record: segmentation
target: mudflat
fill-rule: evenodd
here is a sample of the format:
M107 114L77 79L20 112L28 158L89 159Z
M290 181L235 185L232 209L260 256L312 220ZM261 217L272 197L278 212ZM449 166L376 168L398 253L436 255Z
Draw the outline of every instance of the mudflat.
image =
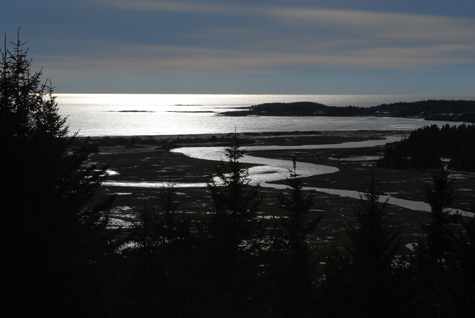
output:
M198 160L168 150L178 147L203 146L222 146L224 151L228 135L193 135L191 136L145 136L123 137L99 137L86 140L80 138L77 142L90 144L99 151L91 155L91 161L101 164L110 164L108 182L100 188L100 194L115 194L116 198L112 211L113 220L117 226L129 226L135 220L139 209L158 207L160 187L148 187L143 185L148 182L193 183L208 183L215 173L219 161ZM291 159L294 155L298 161L337 167L339 171L334 173L309 177L302 180L305 187L362 191L369 177L369 171L375 159L383 155L385 146L344 149L309 149L247 152L254 156L277 159ZM346 230L348 223L357 225L354 216L353 207L358 203L357 199L328 194L316 191L311 218L323 216L315 234L311 239L316 249L325 249L334 245L343 246L347 243ZM276 145L285 146L325 144L334 144L353 141L361 141L384 138L388 136L405 136L411 132L391 131L353 131L323 132L300 132L240 134L244 142L243 147L251 145ZM431 170L402 170L375 168L376 177L384 193L397 198L419 201L425 201L426 186L431 186ZM411 253L405 245L422 239L420 223L428 220L429 212L416 211L388 204L387 211L393 224L401 229L402 239L401 254ZM213 203L207 187L181 187L175 189L182 213L205 215L213 212ZM451 172L457 197L452 207L458 209L469 211L474 202L473 196L475 189L475 174L463 172ZM271 223L286 213L280 209L276 196L278 190L267 187L261 187L263 199L259 214ZM111 182L134 182L134 186L113 186ZM286 180L276 182L284 185ZM244 163L244 167L252 166Z

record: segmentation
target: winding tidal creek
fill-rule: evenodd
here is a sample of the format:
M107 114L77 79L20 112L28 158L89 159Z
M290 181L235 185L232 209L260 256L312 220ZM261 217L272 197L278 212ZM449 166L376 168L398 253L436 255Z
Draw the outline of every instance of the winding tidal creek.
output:
M249 176L252 184L259 184L263 187L269 187L277 189L285 189L286 185L269 183L286 179L292 164L291 160L272 159L246 155L239 160L243 163L256 164L257 166L249 168ZM246 152L272 150L334 149L341 148L357 148L381 146L393 142L400 140L401 136L389 136L384 139L355 142L349 142L337 144L286 146L246 146ZM215 161L224 160L224 154L223 147L184 147L171 150L173 152L180 153L193 158L205 160L213 160ZM318 175L330 174L340 171L337 167L300 162L298 162L297 172L303 178ZM380 201L386 201L390 204L417 211L430 212L430 206L423 202L396 198L389 195L384 195L380 197ZM109 186L118 186L154 188L165 187L165 182L120 182L110 181L103 184ZM307 187L306 190L311 190L344 197L356 198L360 198L360 192L356 191L324 188L314 188ZM178 188L201 187L206 187L208 183L174 183L174 186ZM459 213L465 216L473 216L471 212L452 209L452 213Z

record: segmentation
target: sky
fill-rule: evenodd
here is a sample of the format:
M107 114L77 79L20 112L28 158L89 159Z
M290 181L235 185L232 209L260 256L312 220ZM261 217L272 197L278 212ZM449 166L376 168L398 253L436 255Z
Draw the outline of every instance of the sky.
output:
M0 30L9 41L16 41L19 28L21 40L25 42L35 70L43 69L43 78L50 78L57 93L144 93L177 94L357 94L475 96L475 0L273 0L201 0L138 1L124 0L14 0L0 3Z

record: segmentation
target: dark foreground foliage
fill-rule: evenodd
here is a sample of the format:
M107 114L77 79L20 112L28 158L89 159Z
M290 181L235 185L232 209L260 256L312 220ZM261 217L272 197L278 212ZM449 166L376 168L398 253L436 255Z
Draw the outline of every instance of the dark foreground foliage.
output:
M396 257L399 246L399 230L389 222L389 217L385 212L387 202L380 202L380 197L382 190L379 186L375 176L374 169L370 169L370 177L357 205L353 208L358 224L348 224L348 235L352 243L347 249L347 256L343 257L338 252L332 255L326 268L326 277L320 286L322 315L329 317L398 317L411 315L407 304L410 300L410 295L407 291L403 279L403 273L400 262Z
M18 40L11 51L5 47L2 51L0 82L0 139L2 176L0 182L2 224L0 228L0 316L8 317L317 317L473 317L475 310L475 249L475 219L451 215L448 208L454 199L453 182L445 169L433 174L433 184L427 188L427 199L432 209L430 223L420 225L425 235L417 244L414 257L402 258L396 253L399 242L399 231L385 212L386 202L380 202L381 191L373 169L354 209L357 223L347 225L350 244L345 251L336 246L333 254L320 256L309 241L318 231L319 217L311 219L310 209L318 204L312 192L303 189L296 162L290 171L287 190L277 194L276 201L285 212L285 217L275 222L259 219L260 187L252 184L240 161L244 153L238 136L234 134L225 150L227 160L220 164L207 189L215 208L207 214L189 214L183 210L172 184L161 190L157 206L143 209L134 228L118 232L109 228L107 209L110 200L92 204L92 199L105 174L104 168L88 163L89 148L72 151L64 120L58 114L51 86L40 82L41 73L31 73L27 54Z
M19 39L11 50L5 45L1 51L0 72L0 165L2 172L0 179L0 211L2 221L0 227L0 298L2 303L0 315L4 317L24 317L36 315L57 316L75 316L79 317L100 315L99 308L104 296L104 267L113 251L112 236L105 230L108 223L107 209L110 199L98 204L90 204L95 192L105 175L105 167L98 167L87 162L89 151L86 147L72 153L69 149L73 139L67 137L68 130L64 119L59 116L52 86L48 81L41 83L41 72L32 72L24 45Z
M400 230L390 220L385 211L386 201L380 201L381 189L372 168L368 180L354 209L357 222L348 226L348 234L351 244L343 251L337 245L333 254L319 254L308 241L318 230L319 218L310 220L308 211L316 203L312 192L303 191L295 166L290 172L287 192L278 194L277 201L286 212L286 217L275 223L261 221L253 217L244 222L246 213L253 213L253 204L239 210L232 210L231 198L227 207L216 204L216 212L207 217L200 215L190 218L163 199L173 196L173 186L162 190L162 201L155 210L146 210L138 223L133 248L126 249L117 255L118 264L116 293L109 304L109 312L115 316L174 317L337 317L470 317L475 309L473 265L475 254L473 250L474 232L473 217L461 222L460 216L451 214L448 208L454 198L452 181L445 169L433 174L433 184L426 189L427 199L432 209L429 223L420 225L425 237L418 242L413 257L398 256ZM259 190L247 184L243 189L246 196ZM220 190L222 195L235 191L227 184ZM237 180L247 183L244 172ZM215 203L223 201L214 196ZM227 237L226 232L236 235ZM264 223L268 229L261 229Z

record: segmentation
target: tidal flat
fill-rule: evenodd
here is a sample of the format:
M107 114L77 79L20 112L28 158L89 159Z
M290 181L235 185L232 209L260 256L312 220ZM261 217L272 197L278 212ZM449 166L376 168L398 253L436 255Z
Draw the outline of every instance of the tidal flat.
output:
M206 185L212 178L220 161L195 159L171 150L183 147L223 147L223 159L228 135L182 135L172 136L99 137L87 139L79 138L77 144L89 143L97 152L91 155L91 163L110 164L108 177L100 189L100 195L117 195L111 211L114 226L130 227L137 219L139 209L157 207L162 183L174 184L181 212L204 217L213 211L214 205ZM302 179L304 188L319 188L358 191L362 191L370 175L369 171L375 160L384 154L384 145L369 147L307 149L303 147L290 150L274 150L246 151L249 155L262 158L289 160L290 170L292 157L296 157L298 166L299 162L329 166L337 168L337 172L307 177ZM335 246L340 249L348 243L346 232L347 224L357 225L353 209L359 199L314 191L315 201L310 219L323 216L315 234L309 238L315 250L326 250ZM254 145L264 146L268 145L283 146L328 145L382 139L392 136L405 137L411 132L391 131L337 131L327 132L309 131L307 132L255 133L240 134L244 149L252 149ZM396 198L417 201L425 201L425 188L431 185L431 170L405 170L376 168L375 173L384 194ZM402 242L399 254L410 254L410 249L406 245L422 239L420 224L429 220L429 213L388 204L386 210L392 223L401 229ZM475 173L452 171L450 176L455 179L454 188L457 195L452 208L468 211L474 205ZM268 222L277 222L285 213L279 206L276 195L280 190L263 183L260 191L264 197L258 214ZM284 179L271 182L281 188L287 183ZM250 168L253 164L243 163L243 167Z

